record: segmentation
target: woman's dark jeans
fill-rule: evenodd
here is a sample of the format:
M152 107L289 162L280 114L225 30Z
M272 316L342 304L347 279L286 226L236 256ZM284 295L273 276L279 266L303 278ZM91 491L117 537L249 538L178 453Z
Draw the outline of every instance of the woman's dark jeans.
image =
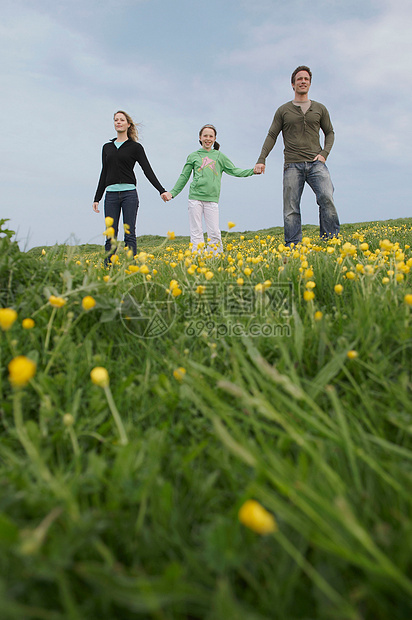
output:
M115 237L117 239L119 222L121 211L123 218L123 223L126 227L124 237L124 244L133 251L133 256L135 256L137 251L136 242L136 222L139 203L137 192L136 190L128 190L126 191L106 191L105 198L104 209L105 217L109 217L113 218L113 225ZM111 243L111 239L107 238L105 245L105 249L108 254L108 261L113 253Z

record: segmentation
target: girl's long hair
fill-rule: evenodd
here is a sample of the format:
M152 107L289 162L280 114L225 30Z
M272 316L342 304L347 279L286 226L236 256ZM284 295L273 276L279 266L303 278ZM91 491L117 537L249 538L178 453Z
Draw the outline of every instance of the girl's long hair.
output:
M212 125L210 124L206 124L200 129L199 134L199 143L202 144L200 140L200 137L202 133L205 128L209 128L213 130L215 134L215 138L217 136L217 132L216 128ZM215 151L220 149L220 144L215 140L213 147Z
M127 134L128 138L136 142L138 142L138 132L137 127L133 120L129 114L122 110L118 110L114 115L114 117L119 113L123 114L130 125L130 127L128 127Z

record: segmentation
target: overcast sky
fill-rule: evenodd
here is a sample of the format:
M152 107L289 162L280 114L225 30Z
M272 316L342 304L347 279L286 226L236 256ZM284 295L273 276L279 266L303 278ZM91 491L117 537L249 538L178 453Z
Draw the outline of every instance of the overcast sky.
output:
M221 149L239 168L253 168L277 107L294 97L289 78L296 65L308 64L314 73L309 97L327 106L335 131L335 143L327 162L335 188L335 200L341 223L371 221L411 216L410 184L412 164L411 100L412 4L409 0L264 0L256 2L228 0L1 0L2 18L0 23L2 147L0 156L1 218L10 218L9 227L15 230L22 249L58 243L103 243L103 213L93 214L92 203L100 172L102 145L115 136L112 117L117 108L126 110L140 125L141 142L159 179L168 190L174 185L188 154L198 148L198 129L207 122L216 125ZM267 160L266 175L240 179L223 175L220 203L221 228L231 219L241 231L282 225L282 178L283 144L281 138ZM188 234L187 207L188 185L178 197L165 205L136 165L140 203L136 234ZM314 196L307 186L302 203L303 222L318 223L318 212Z

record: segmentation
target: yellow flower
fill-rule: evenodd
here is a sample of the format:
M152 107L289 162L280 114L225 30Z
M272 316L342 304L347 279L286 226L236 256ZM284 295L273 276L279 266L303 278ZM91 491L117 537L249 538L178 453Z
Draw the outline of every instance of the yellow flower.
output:
M182 294L182 290L177 286L173 288L171 292L172 292L173 297L176 297L181 295Z
M51 295L48 300L50 304L51 305L56 308L60 308L64 306L66 303L66 299L65 301L62 297L58 297L54 295Z
M306 288L310 290L316 287L316 283L312 281L308 281L306 284Z
M171 240L175 239L175 235L174 231L168 231L167 233L167 237Z
M402 273L397 273L395 277L395 278L397 282L402 282L404 279L404 274Z
M124 232L127 234L131 233L130 232L130 225L126 223L123 224Z
M201 295L205 292L206 288L205 286L201 285L199 285L196 289L196 293L200 295Z
M63 417L63 422L64 426L70 427L68 426L73 426L74 422L74 418L71 413L65 413Z
M46 252L44 248L43 248L41 253L43 256L46 255Z
M259 283L255 285L255 291L259 293L265 292L264 291L264 285L261 283Z
M356 270L358 273L362 273L363 275L364 271L364 266L360 263L359 262L356 266Z
M91 296L85 296L82 301L82 305L83 309L87 311L95 307L96 303L95 299Z
M255 500L247 500L239 510L238 517L241 523L250 529L259 534L263 535L275 532L279 529L273 516Z
M386 284L390 282L390 279L387 277L383 277L382 280L382 284Z
M355 278L356 276L354 272L350 271L349 270L346 274L346 278L350 280L356 279Z
M305 279L306 278L310 278L313 277L314 273L312 268L307 268L304 274Z
M35 323L33 319L31 318L25 318L22 322L22 327L25 329L32 329L35 325Z
M117 254L113 254L110 258L111 263L114 265L118 263L119 261L120 260L118 255Z
M8 308L0 308L0 327L5 331L10 329L17 318L17 313L14 309Z
M335 284L334 290L336 294L341 295L343 291L343 286L341 284L337 284L336 286Z
M170 281L169 288L172 292L174 288L178 287L178 283L176 279L175 281L174 279Z
M130 273L134 273L139 272L140 268L138 265L130 265L129 267L129 271Z
M349 350L347 353L347 357L352 360L353 359L354 359L359 356L358 355L357 351L353 350Z
M138 254L137 258L140 263L144 264L146 262L147 258L147 253L142 251Z
M69 427L73 425L75 421L75 420L72 414L70 413L65 413L63 416L63 422L64 426Z
M149 269L146 264L142 264L144 265L141 265L140 270L139 268L140 273L147 274L149 273Z
M412 294L406 294L404 298L405 303L411 306L412 306Z
M247 266L244 270L244 274L247 276L250 276L252 272L253 271L249 268Z
M236 224L234 222L230 221L228 223L228 228L229 230L236 226Z
M115 232L114 228L111 226L104 231L103 235L107 236L109 238L114 238Z
M237 284L240 286L241 286L245 283L244 282L243 278L240 278L240 276L237 280Z
M214 276L213 272L209 271L208 270L205 274L205 278L208 280L212 279Z
M182 367L178 367L173 371L173 375L176 380L181 382L183 379L186 373L186 369Z
M109 282L110 278L110 276L109 275L105 275L104 277L103 275L103 279L105 283Z
M21 355L16 357L8 364L9 376L9 380L11 384L15 387L21 387L27 384L30 380L35 374L36 370L36 363L30 359L25 356Z
M105 218L105 222L106 228L108 228L112 226L114 222L114 219L112 217L108 216L106 217Z
M315 296L314 292L310 290L305 290L303 294L303 296L304 300L308 302L313 300Z
M385 240L381 240L379 244L381 249L385 251L389 251L393 248L393 244L387 239L383 239Z
M109 385L109 378L108 371L103 367L94 367L90 373L90 376L93 383L101 387L105 387Z
M316 311L314 315L314 319L317 321L320 321L323 317L323 313L320 311Z

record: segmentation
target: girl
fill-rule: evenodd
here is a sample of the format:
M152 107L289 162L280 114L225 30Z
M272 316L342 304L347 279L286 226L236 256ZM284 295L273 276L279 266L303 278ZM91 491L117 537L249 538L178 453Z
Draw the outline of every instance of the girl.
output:
M137 182L133 169L137 161L150 183L157 189L164 201L166 191L157 178L147 158L143 147L138 141L137 129L131 117L125 111L117 111L114 116L114 126L118 136L104 145L102 151L102 169L92 208L96 213L100 212L98 206L105 190L106 190L104 209L105 217L113 217L113 229L117 238L120 215L122 211L125 232L124 237L125 246L129 247L136 256L136 221L139 202L136 188ZM111 253L111 238L106 238L105 249L107 253ZM106 256L106 263L110 257Z
M204 241L202 222L202 215L204 216L208 237L210 241L207 250L212 250L216 253L223 251L219 226L219 216L218 203L221 186L221 179L223 172L238 177L245 177L254 175L254 170L236 168L232 162L219 150L220 146L216 141L217 131L213 125L207 124L202 127L199 133L199 142L202 148L190 154L174 187L170 192L166 192L164 200L169 200L177 196L185 186L193 171L193 178L189 192L189 203L188 207L190 231L190 240L192 244L192 251L196 251L199 243Z

